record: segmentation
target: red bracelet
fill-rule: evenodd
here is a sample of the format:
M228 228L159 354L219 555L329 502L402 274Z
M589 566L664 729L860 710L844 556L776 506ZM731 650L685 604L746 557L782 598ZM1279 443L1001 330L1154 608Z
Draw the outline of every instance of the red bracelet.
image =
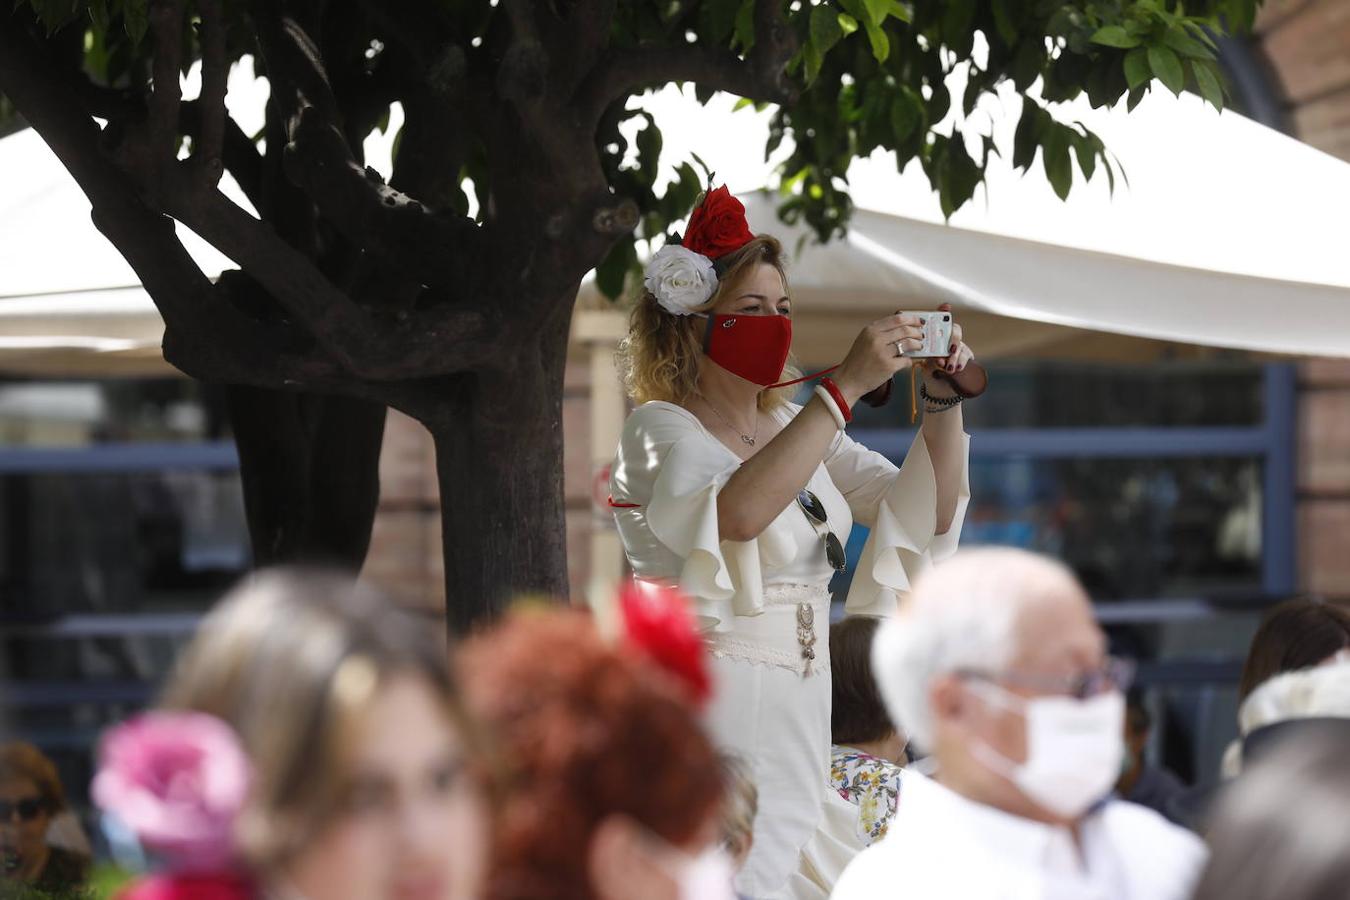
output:
M844 418L845 422L851 422L852 416L851 409L837 385L831 378L826 377L821 379L820 383L830 395L837 405Z

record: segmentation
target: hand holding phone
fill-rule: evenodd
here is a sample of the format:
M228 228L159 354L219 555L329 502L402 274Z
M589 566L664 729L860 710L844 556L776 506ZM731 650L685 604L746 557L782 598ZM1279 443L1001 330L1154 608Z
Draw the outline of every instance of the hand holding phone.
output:
M912 358L941 358L950 355L953 316L949 311L902 311L897 311L897 315L917 317L920 321L923 332L923 346L917 349L905 351L904 356Z

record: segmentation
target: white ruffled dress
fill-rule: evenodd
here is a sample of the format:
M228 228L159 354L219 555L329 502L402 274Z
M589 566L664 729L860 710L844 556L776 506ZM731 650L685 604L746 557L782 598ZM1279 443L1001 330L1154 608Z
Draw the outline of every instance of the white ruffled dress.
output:
M828 638L830 568L820 532L794 501L753 541L721 541L718 530L717 493L743 462L688 411L674 404L654 400L637 408L626 422L609 484L616 505L615 516L626 554L637 579L678 584L693 600L714 657L715 696L707 720L718 745L742 757L749 765L760 794L753 849L736 882L741 894L758 898L810 895L798 873L801 853L820 822L823 788L828 782L831 743ZM806 485L825 505L829 529L845 544L854 520L871 528L845 604L847 614L888 615L896 609L897 596L925 566L954 552L970 494L964 473L955 520L948 532L936 536L936 480L924 440L917 436L900 468L840 432ZM783 426L801 410L791 403L776 413Z

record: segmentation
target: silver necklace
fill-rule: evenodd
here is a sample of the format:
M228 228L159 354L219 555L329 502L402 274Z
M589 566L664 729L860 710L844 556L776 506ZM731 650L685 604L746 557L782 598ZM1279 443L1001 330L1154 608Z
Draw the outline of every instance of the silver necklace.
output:
M729 421L706 396L699 392L698 395L708 406L720 420L740 436L740 439L746 444L750 446L755 446L756 442L759 422L757 413L752 434L747 435Z

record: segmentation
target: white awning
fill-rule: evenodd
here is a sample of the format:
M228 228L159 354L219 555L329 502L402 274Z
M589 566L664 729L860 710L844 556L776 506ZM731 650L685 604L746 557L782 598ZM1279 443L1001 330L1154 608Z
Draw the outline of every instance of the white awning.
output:
M820 247L803 230L777 222L772 196L752 193L768 176L762 156L768 113L730 112L732 99L718 96L706 108L672 87L643 101L663 125L667 164L697 152L747 203L752 227L782 235L794 259L792 276L802 315L839 332L829 347L845 341L864 317L947 300L982 327L978 345L984 356L1031 351L1092 336L1094 353L1103 340L1153 339L1191 345L1288 354L1350 357L1350 254L1343 249L1350 230L1350 165L1234 114L1219 114L1188 94L1177 99L1158 88L1133 112L1090 109L1085 100L1055 108L1056 118L1087 123L1120 159L1130 179L1110 196L1101 170L1061 203L1038 170L1024 177L1011 168L1011 136L1022 101L1009 91L983 101L968 123L996 136L1006 155L991 160L986 187L945 225L930 186L916 164L899 174L886 154L855 163L848 176L858 209L847 239ZM25 130L0 141L0 371L49 374L172 374L159 356L162 323L129 266L89 221L89 204L73 180L34 132ZM231 265L228 260L180 225L182 240L209 276ZM367 142L367 157L387 160L392 131ZM258 94L258 82L243 85L239 95ZM959 74L952 75L954 96L960 96Z

